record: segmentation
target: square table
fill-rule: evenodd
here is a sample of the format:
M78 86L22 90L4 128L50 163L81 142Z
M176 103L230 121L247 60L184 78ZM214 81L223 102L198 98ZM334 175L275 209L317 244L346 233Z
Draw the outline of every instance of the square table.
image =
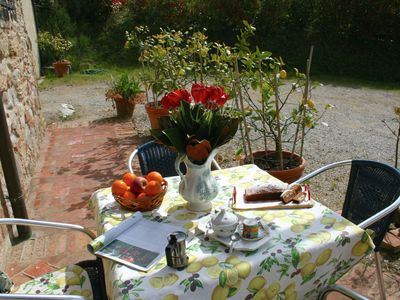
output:
M197 234L196 239L187 249L190 264L185 270L179 271L167 266L165 258L161 260L147 272L140 272L114 262L103 259L107 292L110 299L219 299L315 299L321 289L337 280L374 248L373 242L365 231L315 200L312 208L241 211L236 212L246 217L261 217L270 229L270 239L256 251L235 251L230 254L225 252L226 247L214 240L204 241L204 234ZM278 180L254 165L245 165L212 172L220 186L219 194L212 202L214 208L222 205L227 206L234 186L244 188L262 182ZM197 221L207 213L187 211L185 202L178 193L180 177L167 177L168 191L157 213L161 216L159 222L167 222L195 232ZM95 213L98 233L101 234L115 226L133 213L123 209L114 201L110 187L96 191L91 198Z

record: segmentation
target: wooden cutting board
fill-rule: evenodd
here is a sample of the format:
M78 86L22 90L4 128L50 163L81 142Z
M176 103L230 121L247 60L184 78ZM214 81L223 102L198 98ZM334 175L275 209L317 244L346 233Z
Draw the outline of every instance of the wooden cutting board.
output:
M238 210L246 210L269 209L290 209L311 208L313 205L313 200L307 196L305 200L300 203L297 203L292 201L288 203L284 203L283 201L279 200L257 201L253 201L249 202L244 200L244 189L236 188L236 203L232 203L232 208Z

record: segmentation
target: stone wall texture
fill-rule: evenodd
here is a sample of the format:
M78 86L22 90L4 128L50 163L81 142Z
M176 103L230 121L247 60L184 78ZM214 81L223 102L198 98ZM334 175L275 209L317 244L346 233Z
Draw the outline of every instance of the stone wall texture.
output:
M6 112L6 116L11 140L13 144L15 157L21 183L25 195L26 195L35 166L39 156L40 146L44 136L45 130L45 123L42 115L38 92L38 80L35 70L35 59L32 50L32 44L25 25L22 8L22 0L16 0L16 18L8 21L0 20L0 94ZM0 253L0 270L4 261L1 256L5 251L3 245L9 245L8 235L0 228L0 248L4 249ZM0 217L5 215L4 209L0 206ZM2 189L7 193L4 184L4 180L1 180L3 183ZM0 176L3 177L2 171Z

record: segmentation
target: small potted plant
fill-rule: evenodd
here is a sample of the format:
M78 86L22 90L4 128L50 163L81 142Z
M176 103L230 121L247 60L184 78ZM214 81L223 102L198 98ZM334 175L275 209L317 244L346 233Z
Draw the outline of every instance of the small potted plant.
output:
M66 56L73 45L72 42L65 38L60 34L53 35L49 32L40 32L38 37L38 41L39 49L44 52L46 56L50 57L54 61L52 65L57 76L62 77L65 75L69 74L71 63L70 61L66 59Z
M111 87L106 93L106 100L111 100L114 109L115 107L117 111L117 116L121 118L131 118L136 104L144 104L144 96L143 91L140 85L140 81L132 76L127 75L129 74L124 74L116 79L112 79Z

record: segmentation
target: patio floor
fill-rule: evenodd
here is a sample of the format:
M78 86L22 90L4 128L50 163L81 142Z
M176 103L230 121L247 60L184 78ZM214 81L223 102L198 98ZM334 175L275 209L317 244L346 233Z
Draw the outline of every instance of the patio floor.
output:
M89 206L90 195L97 189L110 186L113 180L121 176L127 170L126 161L131 151L144 140L136 132L131 121L122 121L110 120L109 122L97 123L76 127L48 127L37 170L34 175L28 199L28 212L30 218L79 224L94 230L95 226L92 212ZM35 229L33 237L29 240L14 246L6 264L6 271L17 285L22 283L33 277L49 272L55 268L93 257L85 250L89 239L80 233ZM340 283L352 288L373 299L379 298L374 265L370 266L359 264L341 279ZM394 276L386 266L384 274L388 299L400 299L400 277ZM332 294L329 299L342 299Z

